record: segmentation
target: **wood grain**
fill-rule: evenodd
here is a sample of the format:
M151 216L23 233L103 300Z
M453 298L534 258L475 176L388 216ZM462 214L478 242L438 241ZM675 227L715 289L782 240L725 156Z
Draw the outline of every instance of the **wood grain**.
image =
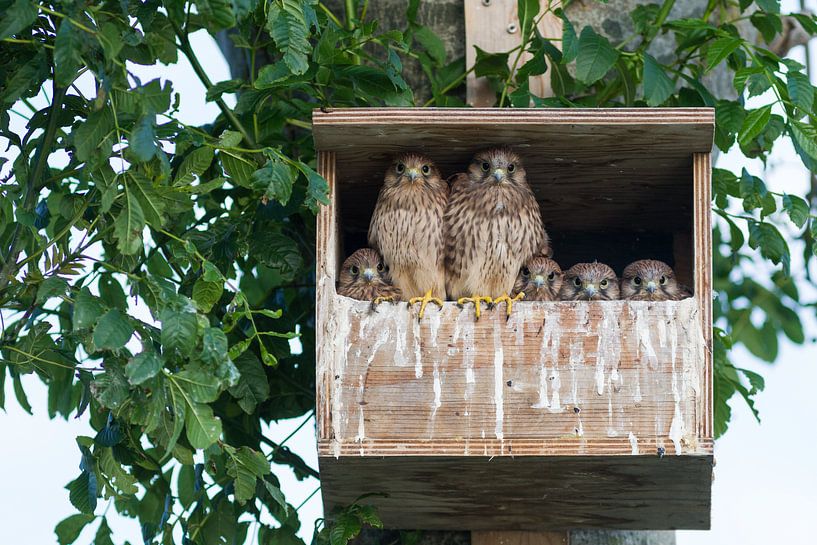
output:
M486 4L483 0L465 0L464 5L466 52L466 67L474 66L476 59L476 51L475 46L487 52L496 53L507 52L520 45L522 37L517 11L517 0L492 0ZM467 101L469 105L479 107L494 106L495 94L485 78L477 78L472 71L467 78ZM562 20L552 13L548 13L540 17L538 27L542 36L550 38L560 38L555 42L557 46L561 44L562 28ZM529 78L529 88L532 93L540 97L553 96L550 81L550 70L541 75ZM531 56L525 52L518 62L518 67L522 66ZM545 10L551 3L546 0L540 0L541 11ZM509 68L513 69L514 60L516 55L512 54L509 59ZM551 4L553 10L560 5L558 1Z
M566 532L538 532L516 531L477 531L471 533L471 545L569 545L569 534Z

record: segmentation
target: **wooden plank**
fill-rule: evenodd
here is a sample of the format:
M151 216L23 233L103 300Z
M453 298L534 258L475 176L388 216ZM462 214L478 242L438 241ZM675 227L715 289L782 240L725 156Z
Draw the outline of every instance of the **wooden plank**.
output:
M699 153L694 155L695 212L694 225L696 277L695 282L695 292L699 305L706 351L703 371L705 387L700 401L703 414L699 434L708 437L713 436L712 347L712 243L711 202L711 179L712 173L710 153Z
M704 354L698 304L694 298L678 302L523 302L516 305L509 321L500 310L487 312L476 322L470 309L461 309L454 303L446 303L443 309L428 308L422 321L405 305L383 305L373 314L368 303L337 295L331 308L333 322L324 333L333 342L322 351L317 374L333 378L323 396L331 398L329 435L323 426L318 440L321 455L393 456L405 452L454 455L633 454L710 454L712 445L698 436L700 413L699 397L706 387L702 373Z
M485 51L494 53L507 52L520 45L522 37L517 11L517 0L465 0L464 5L466 52L466 66L470 67L474 65L476 60L476 46ZM494 105L495 95L485 78L477 78L472 71L467 78L467 101L470 106L484 107ZM557 48L561 43L562 21L551 12L540 16L538 27L542 35L549 38L557 38ZM552 96L549 71L543 75L531 77L529 83L531 92L540 97ZM545 11L550 6L552 10L559 6L560 2L550 2L546 0L540 0L541 11ZM531 56L524 52L517 66L521 67ZM513 69L515 54L509 58L509 67Z
M326 352L332 337L326 335L326 327L333 319L331 312L331 302L335 297L336 272L339 267L340 254L339 250L340 238L338 231L337 184L335 173L335 153L328 151L318 151L318 173L327 180L330 204L321 207L317 216L316 231L316 277L319 281L316 290L316 361L324 361L328 356ZM319 435L328 434L330 429L329 415L330 411L328 388L330 377L319 374L316 378L318 384L316 394L316 418Z
M565 532L539 532L517 531L476 531L471 533L471 545L569 545L569 533Z
M622 529L709 529L712 456L653 456L578 456L564 457L500 456L494 457L476 456L426 457L406 456L390 458L351 457L345 458L323 457L319 459L325 511L353 502L363 492L387 494L368 496L365 501L374 505L387 528L422 528L432 530L565 530L576 527Z

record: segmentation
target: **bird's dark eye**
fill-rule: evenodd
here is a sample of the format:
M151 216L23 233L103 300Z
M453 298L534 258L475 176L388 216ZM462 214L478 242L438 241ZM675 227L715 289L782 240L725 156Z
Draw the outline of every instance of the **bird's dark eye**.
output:
M359 267L354 265L350 267L350 271L353 276L357 276L359 273Z
M510 174L511 173L515 171L515 165L512 163L508 165L507 170Z
M490 164L487 162L483 162L481 166L483 171L488 172L490 169Z
M379 262L376 267L378 272L383 272L385 268L383 263L381 262Z
M428 175L430 173L430 169L429 165L423 165L421 170L424 175Z
M521 273L523 277L529 277L530 275L530 271L528 267L524 267L521 269Z
M579 287L581 287L582 283L580 279L581 278L575 277L573 282L574 286Z
M402 174L405 170L405 165L402 163L398 163L396 166L396 171L398 174Z
M662 275L659 280L659 281L661 285L665 285L667 282L667 277L663 275Z
M551 271L548 275L548 277L547 277L549 281L553 281L554 280L556 275L555 271Z
M639 277L637 276L633 278L633 282L636 286L640 286L642 282L642 279Z
M600 287L603 289L607 288L609 283L608 284L608 280L605 279L600 282Z

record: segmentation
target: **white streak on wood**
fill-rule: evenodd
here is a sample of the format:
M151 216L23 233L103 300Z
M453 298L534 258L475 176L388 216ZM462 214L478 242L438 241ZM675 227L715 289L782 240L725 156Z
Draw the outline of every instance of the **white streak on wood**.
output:
M631 454L634 455L639 455L638 441L636 436L631 432L630 431L628 437L631 447Z
M366 365L367 367L374 361L377 351L389 340L391 332L388 326L384 323L371 349L371 353L367 359ZM361 321L369 320L367 318Z
M415 378L421 378L423 374L421 340L420 322L412 317L411 320L413 327L414 350L415 354Z
M359 415L358 432L355 441L361 443L365 437L364 411L363 406L365 389L364 378L361 374L359 377L358 406ZM360 455L363 456L363 448L361 448Z
M435 307L430 307L426 309L426 315L428 317L430 333L429 338L431 347L437 348L437 339L438 333L441 323L441 318L442 310Z
M433 365L433 384L434 398L432 414L433 419L436 414L437 410L441 405L441 382L440 377L439 366L437 361L435 358Z
M504 440L503 426L504 418L504 383L503 376L504 354L501 335L498 328L494 328L494 335L494 401L496 416L496 421L495 434L497 439Z
M622 302L605 302L602 307L602 322L599 328L595 373L596 389L599 396L603 394L605 378L605 367L609 365L614 369L618 367L621 351L621 334L618 317L621 311Z
M579 406L577 372L577 367L582 364L584 359L583 338L580 337L572 342L570 347L569 366L571 377L571 394L572 398L571 403L575 406Z
M531 407L534 408L546 408L550 407L547 390L548 376L547 366L548 356L548 346L550 346L550 362L554 369L557 363L559 344L559 313L548 313L545 318L544 324L542 328L542 337L539 355L539 401Z

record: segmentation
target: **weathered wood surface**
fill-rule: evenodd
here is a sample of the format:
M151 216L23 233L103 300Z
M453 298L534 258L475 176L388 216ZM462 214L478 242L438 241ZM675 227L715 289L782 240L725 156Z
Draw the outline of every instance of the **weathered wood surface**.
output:
M579 456L557 457L520 456L474 457L378 457L320 458L322 489L326 509L353 502L362 492L387 492L388 496L368 496L366 502L376 506L386 527L456 530L552 530L582 527L626 529L706 529L710 522L711 456L652 456Z
M518 531L478 531L471 534L471 545L569 545L569 536L567 532L540 532Z
M517 0L464 0L466 66L473 67L476 60L476 47L490 53L501 53L510 51L521 44L522 33L517 12ZM469 105L479 107L493 106L496 99L494 92L485 78L479 78L472 72L467 75L467 101ZM542 36L549 38L557 38L556 46L561 46L562 20L551 12L539 16L538 28ZM540 97L553 96L549 72L529 79L530 92ZM557 0L540 0L540 12L544 12L549 5L553 10L561 3ZM532 56L524 52L515 68L520 68ZM516 56L515 51L509 57L509 68L513 69Z
M698 305L694 298L678 302L525 302L517 304L509 321L499 309L488 311L476 322L472 311L447 302L442 311L431 307L422 321L406 304L382 306L373 314L367 303L336 295L323 310L329 316L322 333L331 346L324 347L318 365L319 398L331 400L328 413L319 414L319 452L321 456L470 455L497 456L505 455L656 454L659 448L668 454L711 454L711 441L698 436L699 423L708 418L698 398L704 393L704 342L699 323Z

